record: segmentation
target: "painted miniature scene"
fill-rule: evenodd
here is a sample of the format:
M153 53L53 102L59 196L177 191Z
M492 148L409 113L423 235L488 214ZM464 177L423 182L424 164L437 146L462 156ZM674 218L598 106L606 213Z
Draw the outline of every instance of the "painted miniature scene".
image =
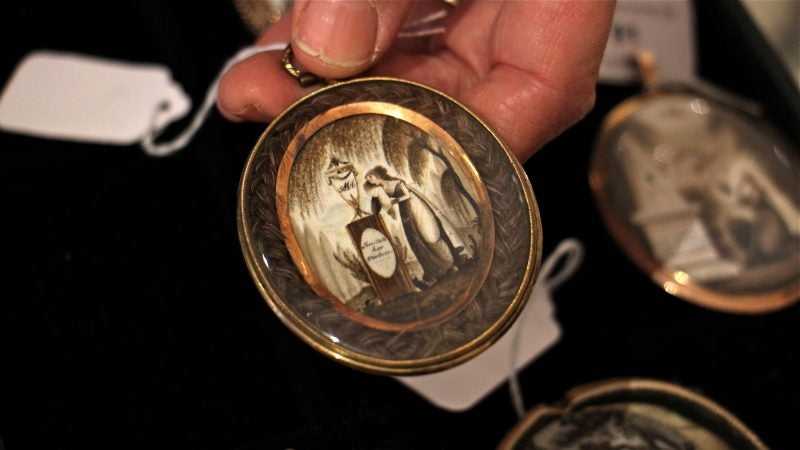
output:
M555 420L531 436L522 439L515 448L521 450L603 450L615 448L650 450L693 450L698 449L721 450L730 450L731 446L712 431L676 413L656 405L634 403L605 405L589 407L567 414L559 420Z
M442 140L406 121L382 114L358 114L330 121L311 136L296 156L289 179L288 208L292 229L306 266L313 276L312 287L320 294L380 323L393 325L423 323L451 313L467 300L482 282L488 262L486 252L486 225L481 223L481 214L488 206L479 204L476 186L482 189L477 176L455 158Z
M779 288L800 277L800 190L796 173L798 165L790 160L791 153L773 145L761 142L755 134L750 134L735 116L719 115L702 99L687 101L684 96L644 108L631 128L620 136L615 156L627 186L615 195L627 199L629 222L643 238L655 259L668 269L681 271L687 279L734 294L759 293Z

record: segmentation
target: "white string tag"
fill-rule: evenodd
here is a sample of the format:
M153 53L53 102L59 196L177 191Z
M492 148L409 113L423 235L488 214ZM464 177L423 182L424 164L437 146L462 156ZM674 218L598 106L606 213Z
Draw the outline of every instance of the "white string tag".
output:
M191 109L191 101L178 83L174 81L168 68L157 64L139 64L71 53L37 51L26 56L16 69L0 97L0 130L45 138L102 144L125 145L140 143L145 152L153 156L166 156L186 146L203 124L215 102L217 89L222 75L234 64L256 53L284 49L288 43L281 42L263 46L246 47L228 60L210 87L202 104L198 107L190 124L175 138L169 142L155 143L156 137L170 124L184 117Z
M138 142L146 153L152 156L164 156L174 153L189 144L208 116L216 101L217 92L221 78L233 65L260 52L284 50L288 42L276 42L268 45L244 47L227 61L209 87L203 102L196 110L192 121L178 136L167 142L156 142L158 135L170 124L184 117L191 109L191 100L177 82L173 81L169 69L158 64L137 64L77 54L48 51L37 51L30 54L19 64L0 98L0 130L38 137L104 144L129 145ZM449 10L443 9L406 25L400 33L399 38L410 38L444 33L444 29L440 23Z
M239 51L225 63L215 79L208 88L204 101L197 110L189 126L178 136L171 141L163 143L155 143L155 139L162 129L154 125L145 135L141 142L142 147L145 152L153 156L166 156L185 147L189 143L205 121L216 101L218 88L222 77L233 65L260 52L283 50L289 44L285 42L277 42L266 45L245 47Z
M570 277L580 265L583 251L580 242L575 239L565 239L543 264L537 281L527 304L515 323L503 337L481 354L465 363L445 371L427 375L404 377L396 377L396 379L437 407L452 411L468 410L510 377L512 397L515 408L523 403L515 373L530 363L558 341L561 334L560 328L554 316L555 311L551 296L551 292ZM563 259L564 263L556 270L557 263Z
M173 81L169 69L161 65L124 62L71 53L47 51L36 51L26 56L18 66L7 84L0 99L0 127L5 131L47 138L103 144L128 145L139 141L153 128L161 129L185 115L191 107L191 101L178 84Z

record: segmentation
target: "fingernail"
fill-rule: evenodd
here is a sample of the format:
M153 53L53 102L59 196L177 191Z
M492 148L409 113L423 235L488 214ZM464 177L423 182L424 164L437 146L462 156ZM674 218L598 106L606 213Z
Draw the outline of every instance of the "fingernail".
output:
M377 15L371 1L337 0L311 0L301 14L294 39L300 50L318 58L328 64L341 67L354 67L362 65L370 60L374 52L377 33Z
M247 105L239 110L235 111L219 106L220 112L229 120L236 122L259 120L262 116L266 116L259 108L254 105Z

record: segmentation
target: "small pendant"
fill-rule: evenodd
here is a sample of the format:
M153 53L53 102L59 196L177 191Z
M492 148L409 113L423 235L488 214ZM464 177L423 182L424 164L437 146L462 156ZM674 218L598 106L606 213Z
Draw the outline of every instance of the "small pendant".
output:
M337 83L313 92L293 105L270 125L251 152L241 180L238 219L241 243L249 269L267 303L290 329L320 352L356 368L386 374L417 374L445 369L475 356L502 335L523 308L537 273L541 255L541 225L533 192L521 166L487 126L454 100L422 85L389 78L369 78Z
M568 392L565 399L555 405L537 405L518 423L498 446L498 450L569 449L598 448L697 449L738 449L767 450L765 443L734 415L710 399L679 385L657 380L632 378L603 381L576 387Z
M800 163L797 148L762 119L722 98L713 97L686 85L652 86L648 92L625 101L609 113L598 136L591 167L590 182L602 214L611 233L636 264L669 293L706 307L727 312L755 314L776 310L796 302L800 296Z

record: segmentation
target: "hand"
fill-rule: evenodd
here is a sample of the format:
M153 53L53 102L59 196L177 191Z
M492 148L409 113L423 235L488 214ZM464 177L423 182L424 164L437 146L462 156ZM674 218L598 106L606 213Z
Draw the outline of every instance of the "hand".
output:
M441 6L442 2L398 0L295 0L292 12L286 14L257 41L260 45L291 40L297 63L307 71L326 78L346 78L361 74L391 76L426 84L447 94L465 104L495 130L519 159L524 161L543 145L583 117L594 105L596 79L613 12L614 1L511 0L507 1L465 0L451 11L445 22L446 33L430 38L397 39L396 35L407 19ZM301 88L283 69L280 62L281 51L255 55L236 65L224 76L219 89L218 106L223 115L232 120L269 121L310 90Z

